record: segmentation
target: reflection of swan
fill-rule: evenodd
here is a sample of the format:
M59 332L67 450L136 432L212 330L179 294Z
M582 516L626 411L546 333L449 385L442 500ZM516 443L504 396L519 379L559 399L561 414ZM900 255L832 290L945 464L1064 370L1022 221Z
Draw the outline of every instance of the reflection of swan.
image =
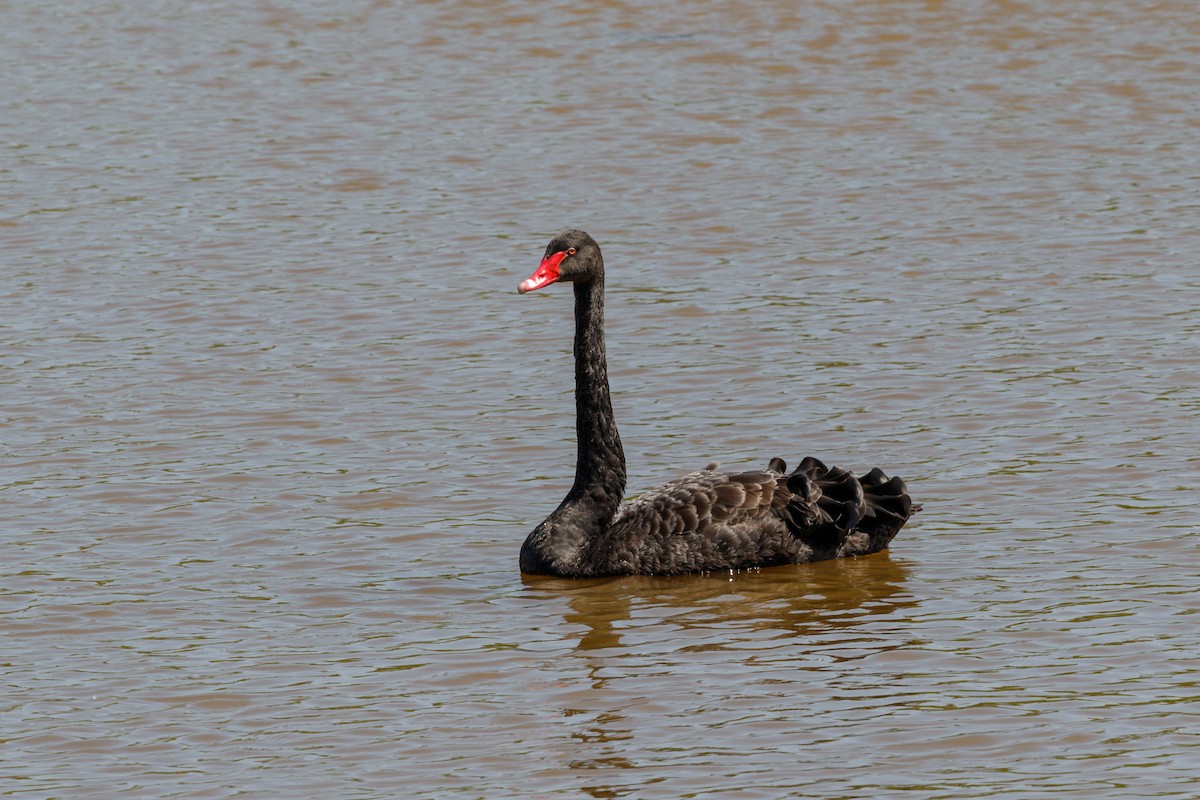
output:
M774 629L799 636L837 628L849 629L875 616L911 606L918 602L903 589L908 570L885 552L869 557L784 566L743 573L681 577L632 576L620 578L582 580L523 576L527 591L566 597L571 609L563 619L586 627L577 648L581 651L622 648L620 623L639 615L652 616L684 630L701 630L720 626L722 637L707 642L684 642L684 649L718 649L739 638L739 634Z
M569 737L561 743L561 764L577 782L583 796L599 798L638 796L648 759L679 753L688 746L691 709L729 707L724 719L755 712L742 710L743 697L772 709L776 693L805 692L806 701L817 703L838 685L834 663L912 645L912 639L869 630L872 619L900 616L919 601L905 590L909 570L884 554L721 575L571 579L524 576L525 596L541 605L566 603L562 619L572 627L583 627L574 653L553 669L558 682L539 686L536 693L557 706ZM858 664L845 669L857 674ZM720 721L723 712L710 712Z

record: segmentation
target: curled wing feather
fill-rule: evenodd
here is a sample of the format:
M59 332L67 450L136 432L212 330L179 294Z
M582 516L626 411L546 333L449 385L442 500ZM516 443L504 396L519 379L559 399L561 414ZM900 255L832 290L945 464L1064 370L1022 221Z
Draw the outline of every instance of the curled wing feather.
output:
M781 460L774 459L767 470L736 473L719 472L713 467L678 478L621 507L603 535L592 541L586 556L591 563L602 564L597 574L669 574L800 562L876 551L884 547L914 509L899 477L890 479L875 469L861 480L849 471L807 458L790 474Z

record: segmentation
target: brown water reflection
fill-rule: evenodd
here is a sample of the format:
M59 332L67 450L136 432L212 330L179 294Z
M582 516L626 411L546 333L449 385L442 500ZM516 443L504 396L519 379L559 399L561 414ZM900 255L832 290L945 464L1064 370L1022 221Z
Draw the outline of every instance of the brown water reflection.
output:
M859 620L872 614L887 614L914 605L915 599L902 588L908 571L885 552L875 557L841 560L820 569L805 565L771 568L745 573L674 578L637 576L618 579L570 580L522 575L527 591L565 596L572 611L564 615L566 623L586 626L577 646L580 652L622 648L622 631L629 629L635 620L653 620L655 624L672 624L698 637L727 628L736 629L742 637L755 638L760 634L787 637L853 627ZM721 649L729 644L718 639L684 649Z
M562 704L557 708L579 748L563 753L562 769L581 777L580 790L592 797L619 797L627 793L633 776L615 778L618 773L643 767L644 715L672 717L672 695L641 696L636 687L647 676L662 674L680 659L709 662L711 678L681 676L682 682L714 680L729 687L740 683L735 674L750 672L767 694L791 691L798 674L913 646L911 636L884 637L873 631L857 631L876 617L885 619L913 606L919 601L903 587L909 571L886 554L843 561L774 568L747 573L676 578L635 577L576 581L528 576L523 581L530 600L541 603L566 598L563 622L580 632L574 654L580 661L572 681L533 688L534 694L553 693ZM788 730L785 721L764 721L763 730ZM682 697L690 693L686 684L671 690Z

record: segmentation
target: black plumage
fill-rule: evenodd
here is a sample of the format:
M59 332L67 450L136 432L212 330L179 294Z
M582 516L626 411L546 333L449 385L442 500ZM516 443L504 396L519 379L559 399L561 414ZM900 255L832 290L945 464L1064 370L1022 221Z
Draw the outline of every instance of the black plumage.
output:
M765 471L721 473L714 464L668 483L622 505L626 482L625 458L613 415L607 373L603 326L604 272L600 246L584 231L567 230L552 240L536 273L518 287L522 294L562 280L574 283L577 456L575 482L561 504L529 534L520 552L520 568L525 573L577 577L634 574L677 574L750 568L869 554L885 548L915 510L902 480L874 469L861 477L808 457L789 473L784 460L772 457Z

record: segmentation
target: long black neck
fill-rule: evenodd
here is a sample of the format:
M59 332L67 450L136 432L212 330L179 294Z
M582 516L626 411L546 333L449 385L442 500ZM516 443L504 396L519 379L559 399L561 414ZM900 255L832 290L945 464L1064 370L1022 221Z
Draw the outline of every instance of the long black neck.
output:
M575 481L563 503L563 507L574 506L601 525L607 525L619 506L626 487L625 459L613 413L607 371L604 332L604 280L602 271L594 279L574 284L576 329L574 343L576 384L577 440L577 457Z

